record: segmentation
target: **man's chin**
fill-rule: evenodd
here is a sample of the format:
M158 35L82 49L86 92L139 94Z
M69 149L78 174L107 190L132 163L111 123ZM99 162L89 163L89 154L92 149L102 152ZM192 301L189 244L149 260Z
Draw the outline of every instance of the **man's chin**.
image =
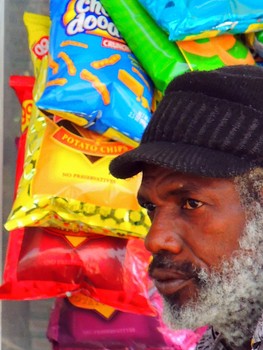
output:
M180 299L178 295L174 293L175 294L166 295L161 297L166 305L166 307L173 310L177 309L179 310L183 305L181 303Z
M180 300L177 294L162 296L163 302L163 312L162 317L165 324L169 327L176 330L181 329L194 329L206 325L205 323L200 322L200 324L191 324L191 309L194 313L193 306L194 302L193 299L188 300L188 302Z

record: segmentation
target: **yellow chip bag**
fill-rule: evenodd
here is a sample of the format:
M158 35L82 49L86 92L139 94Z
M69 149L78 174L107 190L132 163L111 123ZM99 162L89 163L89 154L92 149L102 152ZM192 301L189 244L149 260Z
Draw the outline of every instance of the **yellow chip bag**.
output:
M141 179L140 175L128 180L122 180L116 179L110 175L108 168L110 161L119 154L129 150L131 146L115 141L71 123L61 118L52 119L44 117L34 104L32 112L28 135L24 169L18 188L17 195L7 222L5 226L7 230L28 226L44 226L59 228L65 230L92 232L116 236L126 236L145 237L149 227L149 219L145 211L137 204L136 195Z

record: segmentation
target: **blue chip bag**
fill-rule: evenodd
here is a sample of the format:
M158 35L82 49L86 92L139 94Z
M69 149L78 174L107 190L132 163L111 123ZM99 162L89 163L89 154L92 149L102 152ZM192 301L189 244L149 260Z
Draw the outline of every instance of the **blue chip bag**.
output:
M262 0L204 0L206 1L194 0L189 1L187 0L138 0L161 28L168 34L171 41L192 40L213 37L224 34L233 34L233 35L258 31L263 29L263 4Z
M96 0L50 0L51 29L50 34L49 63L46 86L42 95L36 103L38 108L48 115L56 115L111 138L136 146L140 140L143 132L149 121L152 113L151 108L153 97L154 87L152 82L140 65L138 61L125 42L114 24L100 2Z

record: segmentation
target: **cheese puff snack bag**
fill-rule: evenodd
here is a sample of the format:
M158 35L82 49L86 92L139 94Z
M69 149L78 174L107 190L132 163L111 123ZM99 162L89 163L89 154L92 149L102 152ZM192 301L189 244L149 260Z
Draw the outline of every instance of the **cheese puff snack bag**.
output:
M147 268L149 261L150 255L145 249L142 240L133 238L131 242L126 239L95 234L79 233L70 232L66 235L59 230L40 227L27 227L10 232L4 268L3 282L0 288L0 300L32 300L71 295L73 299L79 302L79 294L84 298L90 298L107 304L112 308L149 315L153 315L157 312L149 301L148 291L152 286L152 282L148 279ZM130 281L129 286L124 282L128 279ZM126 257L132 255L132 260ZM134 275L134 270L138 272Z
M18 192L5 227L9 230L27 226L35 226L56 227L64 230L83 231L90 231L102 234L144 237L149 227L149 219L145 211L137 204L136 195L141 179L140 175L130 180L117 180L109 174L108 167L111 160L117 155L129 150L131 146L109 139L104 136L78 126L64 119L57 118L57 123L41 114L37 108L33 105L28 134L24 168L23 174L19 183Z
M248 47L244 45L242 41L233 35L227 34L216 37L195 40L191 41L178 41L177 44L185 58L191 70L209 70L219 68L225 66L246 64L247 65L255 65L255 61Z
M131 349L180 350L180 348L175 346L168 347L162 335L159 330L159 323L157 317L124 312L117 310L111 309L106 305L89 300L89 308L85 309L77 307L71 304L67 298L57 298L51 313L48 326L47 336L52 345L52 349L56 350L91 349L105 349L109 350L114 349Z
M98 0L91 0L88 4L81 0L50 0L51 22L49 57L49 64L45 89L41 97L37 102L38 108L48 115L54 114L69 120L80 126L89 127L94 131L110 138L120 140L134 146L140 141L141 136L151 117L151 107L153 92L153 84L138 62L134 55L124 41L116 27Z
M215 0L205 1L201 3L197 0L190 1L184 0L173 1L163 0L138 0L161 28L169 35L169 40L173 41L184 40L194 40L204 38L213 37L224 34L235 34L254 32L263 29L263 2L256 0L223 0L219 1Z
M169 83L173 78L190 70L188 65L176 44L169 41L168 36L154 21L143 7L137 0L101 0L102 4L110 15L119 30L127 43L139 61L154 83L155 87L163 93Z

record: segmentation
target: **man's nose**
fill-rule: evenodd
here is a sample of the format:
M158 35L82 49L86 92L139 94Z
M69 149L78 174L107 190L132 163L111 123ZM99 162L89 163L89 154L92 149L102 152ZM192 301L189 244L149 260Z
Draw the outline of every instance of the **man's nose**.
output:
M178 233L174 221L172 224L170 220L165 220L165 218L161 218L155 217L153 221L149 231L144 241L145 246L147 250L153 254L155 254L161 251L168 251L178 255L182 251L183 247L183 241L179 233L179 226L178 228Z

